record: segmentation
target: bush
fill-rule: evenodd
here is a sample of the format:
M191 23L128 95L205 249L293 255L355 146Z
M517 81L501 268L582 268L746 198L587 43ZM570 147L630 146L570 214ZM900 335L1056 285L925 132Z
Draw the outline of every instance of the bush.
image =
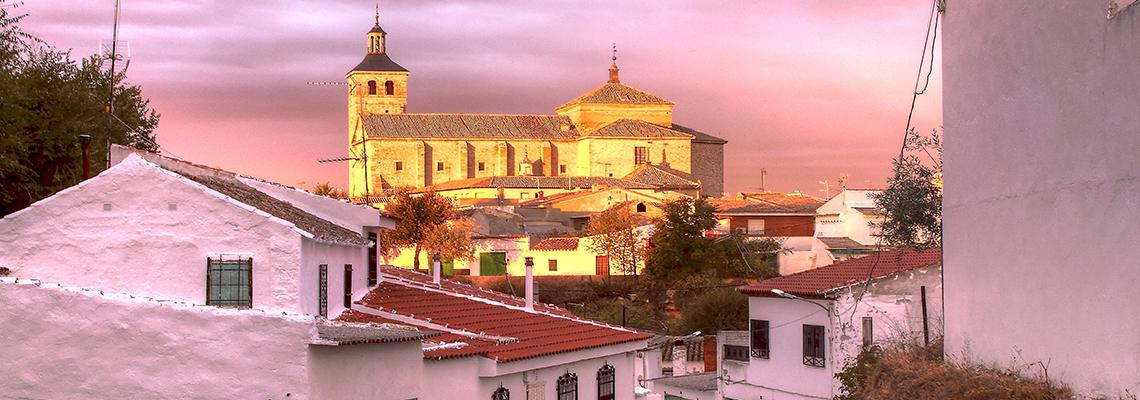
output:
M911 346L885 349L873 348L863 352L860 356L848 362L843 371L835 375L842 385L843 395L837 396L835 400L889 400L900 399L921 400L950 399L975 400L1043 400L1072 399L1073 395L1068 388L1024 377L1015 371L942 362L940 346L929 348Z
M656 319L654 313L647 304L640 302L635 302L623 300L602 299L585 304L582 308L571 307L571 311L582 317L615 325L623 325L623 306L624 308L624 326L647 331L660 332L665 331L669 328Z
M722 330L746 330L748 326L748 298L733 288L719 288L707 292L691 299L683 308L681 320L678 324L677 334L688 334L699 330L704 334L712 334Z

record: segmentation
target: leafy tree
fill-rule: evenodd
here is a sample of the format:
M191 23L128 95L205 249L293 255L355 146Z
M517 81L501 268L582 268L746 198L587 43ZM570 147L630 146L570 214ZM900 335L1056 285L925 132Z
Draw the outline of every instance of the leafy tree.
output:
M386 209L397 221L394 229L390 232L385 232L386 237L382 243L388 246L393 246L387 248L414 246L415 250L414 267L419 270L421 250L430 233L439 226L447 223L456 213L452 201L431 191L418 195L414 195L405 190L397 193Z
M343 190L339 188L333 186L328 182L323 182L315 185L312 192L315 194L328 197L339 199L347 199L347 193Z
M894 160L894 174L889 178L887 187L883 192L871 195L877 205L885 210L886 221L880 224L882 241L888 245L902 247L923 248L940 245L942 232L942 173L942 149L940 136L936 130L928 136L921 135L911 130L904 141L904 151L899 158Z
M656 229L650 240L651 244L647 257L646 274L667 280L678 279L698 272L708 267L709 261L714 259L718 250L711 239L704 236L705 232L716 226L716 208L703 199L683 198L666 203L663 207L663 214L655 223Z
M18 210L63 188L74 184L82 178L81 152L79 134L91 135L90 149L93 173L98 173L105 167L107 143L118 143L153 151L157 150L153 133L160 117L142 96L140 87L124 83L125 75L121 71L113 76L102 71L99 56L94 56L75 62L69 52L56 49L20 29L18 24L27 14L12 14L21 4L0 0L0 176L4 176L0 188L0 214L7 214ZM113 113L106 113L108 89L112 81L115 89Z
M591 238L587 241L587 247L596 254L608 256L612 264L625 274L636 275L638 266L644 259L645 248L644 239L636 230L639 224L639 218L625 207L619 205L596 214L591 217L585 229L585 235Z
M678 324L678 334L686 334L697 331L707 334L715 333L721 330L746 330L748 326L748 298L733 288L719 288L704 293L688 301L683 309L681 319Z
M458 218L436 226L428 231L422 245L423 249L427 251L429 255L440 254L442 260L470 260L474 258L474 246L471 239L473 234L474 224L470 218Z
M779 240L772 238L748 238L743 232L734 232L718 239L716 244L721 247L717 253L720 258L718 262L718 271L721 276L733 276L757 279L767 279L779 276L779 270L775 259L779 254L787 252Z

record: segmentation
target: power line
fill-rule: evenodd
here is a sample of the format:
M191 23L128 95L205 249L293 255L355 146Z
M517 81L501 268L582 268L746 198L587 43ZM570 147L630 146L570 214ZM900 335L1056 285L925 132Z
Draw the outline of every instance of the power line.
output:
M899 155L900 163L904 155L907 140L909 136L913 114L916 105L917 97L925 92L928 87L933 68L934 51L934 47L937 37L937 25L941 15L936 13L937 0L932 0L931 8L928 20L928 29L925 36L924 35L924 44L914 87L912 94L912 101L908 113L907 122ZM926 63L926 57L928 46L930 49L930 65L928 69L927 78L926 82L921 90L918 88L922 78L923 67ZM932 40L927 41L925 38L931 37L932 30L934 32Z

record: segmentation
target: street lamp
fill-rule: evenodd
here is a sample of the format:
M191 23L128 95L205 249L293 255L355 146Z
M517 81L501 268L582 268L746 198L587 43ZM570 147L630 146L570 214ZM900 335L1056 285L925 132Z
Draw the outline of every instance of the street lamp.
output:
M823 305L795 295L786 292L780 289L771 289L770 291L774 294L781 297L802 301L812 304L821 308L830 315L831 310Z

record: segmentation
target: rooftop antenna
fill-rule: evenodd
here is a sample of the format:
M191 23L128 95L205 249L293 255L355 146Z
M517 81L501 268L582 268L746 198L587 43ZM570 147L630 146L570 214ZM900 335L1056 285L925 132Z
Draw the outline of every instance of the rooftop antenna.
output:
M120 21L120 0L116 0L115 4L113 30L113 35L109 45L103 41L100 41L99 48L100 67L107 69L108 81L108 96L104 111L107 115L106 127L108 133L107 138L106 167L110 168L110 161L111 131L114 124L114 95L115 79L117 74L124 73L129 65L129 45L122 43L127 50L127 55L121 71L117 70L116 65L120 57L119 52L119 48L118 33Z
M611 65L609 69L609 83L620 83L618 75L619 69L616 63L617 58L617 54L616 43L614 43L612 47Z
M761 176L761 182L760 189L762 192L766 191L765 179L767 174L767 172L766 168L761 168L760 174Z

